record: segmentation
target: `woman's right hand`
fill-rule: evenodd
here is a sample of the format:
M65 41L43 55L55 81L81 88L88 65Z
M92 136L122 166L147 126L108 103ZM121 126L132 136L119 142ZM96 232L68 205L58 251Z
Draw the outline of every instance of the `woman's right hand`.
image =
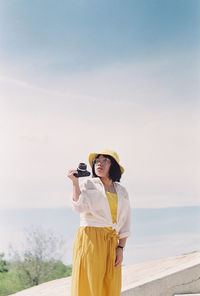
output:
M79 173L77 172L79 171L75 170L72 169L68 171L67 177L73 181L73 183L74 183L78 182L78 178L74 176L74 173Z

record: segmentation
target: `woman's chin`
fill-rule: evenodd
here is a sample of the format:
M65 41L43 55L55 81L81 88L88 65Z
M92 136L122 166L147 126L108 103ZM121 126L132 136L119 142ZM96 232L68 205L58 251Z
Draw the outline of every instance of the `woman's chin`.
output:
M96 172L97 177L104 177L104 174L101 172Z

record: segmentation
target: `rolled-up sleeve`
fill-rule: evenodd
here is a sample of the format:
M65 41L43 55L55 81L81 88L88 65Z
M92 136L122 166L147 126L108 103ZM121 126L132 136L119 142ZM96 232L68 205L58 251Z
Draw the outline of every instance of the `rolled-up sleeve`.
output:
M121 225L119 233L120 239L122 238L129 237L131 234L130 227L131 229L131 209L130 202L128 194L128 193L125 189L125 202L126 204L124 208L124 217L126 218L124 218L122 226Z
M72 207L74 211L80 213L87 212L89 209L87 193L87 180L85 180L85 181L79 184L80 189L81 193L80 193L78 201L74 201L73 198L73 192L71 195L71 201Z

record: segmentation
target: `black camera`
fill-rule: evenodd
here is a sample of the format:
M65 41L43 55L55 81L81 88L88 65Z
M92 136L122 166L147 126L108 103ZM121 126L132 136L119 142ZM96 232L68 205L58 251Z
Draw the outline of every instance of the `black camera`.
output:
M78 173L74 173L74 176L78 178L81 177L85 177L90 175L90 173L91 172L87 171L87 165L84 163L80 163L77 169Z

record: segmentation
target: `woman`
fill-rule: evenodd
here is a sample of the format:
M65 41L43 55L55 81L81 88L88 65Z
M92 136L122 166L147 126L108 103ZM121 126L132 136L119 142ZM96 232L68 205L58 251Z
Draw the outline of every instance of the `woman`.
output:
M128 194L125 188L119 182L124 169L119 162L119 157L115 151L106 149L98 153L91 153L89 156L89 162L92 168L93 178L87 179L79 185L79 181L73 174L78 172L75 170L69 170L68 177L73 181L73 188L72 205L74 210L80 214L80 226L74 240L71 293L72 296L120 296L121 290L121 264L123 260L123 251L127 239L130 235L130 204Z

